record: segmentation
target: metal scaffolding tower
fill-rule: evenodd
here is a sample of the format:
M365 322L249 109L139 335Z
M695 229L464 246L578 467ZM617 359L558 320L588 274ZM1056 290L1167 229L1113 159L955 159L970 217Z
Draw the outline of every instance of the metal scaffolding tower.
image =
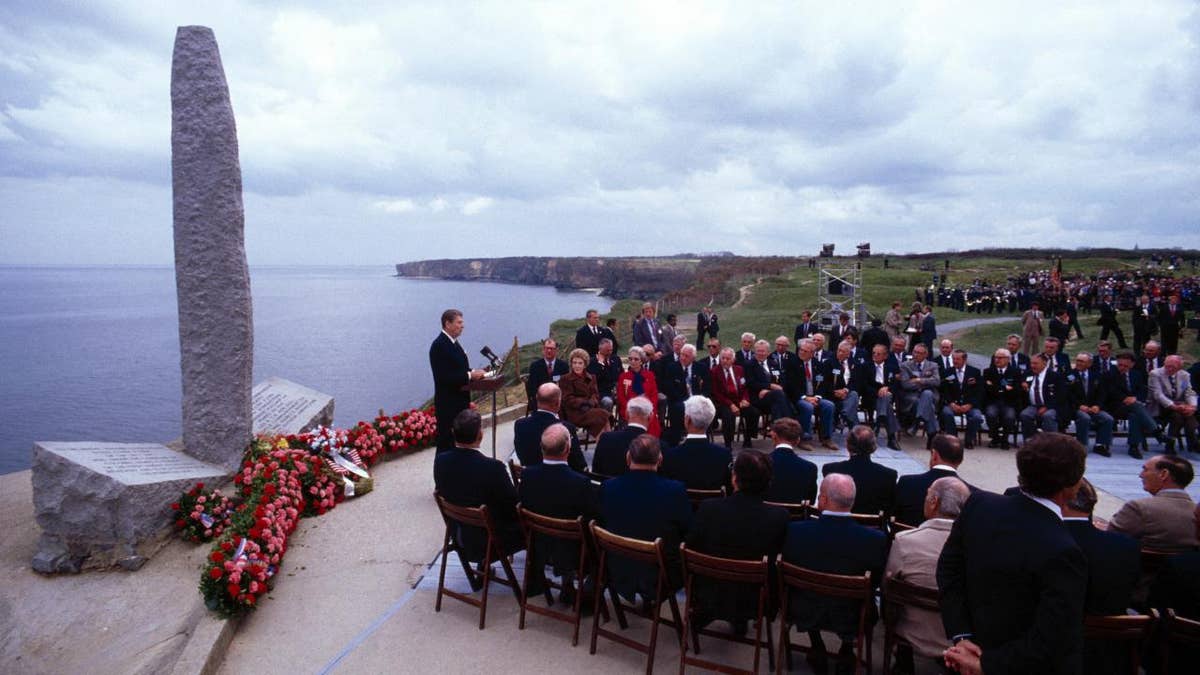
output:
M820 259L818 268L817 317L822 326L830 326L835 322L838 314L845 311L851 315L851 323L861 329L869 323L867 310L862 299L862 277L861 264L857 261L851 261L832 259Z

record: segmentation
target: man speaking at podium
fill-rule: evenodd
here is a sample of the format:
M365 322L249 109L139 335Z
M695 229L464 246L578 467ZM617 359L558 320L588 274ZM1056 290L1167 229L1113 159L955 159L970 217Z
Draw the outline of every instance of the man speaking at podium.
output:
M470 393L462 388L469 382L483 378L485 374L483 370L470 368L468 358L458 339L464 328L463 313L456 309L448 309L443 312L441 319L442 330L432 343L428 353L435 386L434 402L437 426L437 452L453 449L455 445L452 430L452 422L457 414L470 406Z

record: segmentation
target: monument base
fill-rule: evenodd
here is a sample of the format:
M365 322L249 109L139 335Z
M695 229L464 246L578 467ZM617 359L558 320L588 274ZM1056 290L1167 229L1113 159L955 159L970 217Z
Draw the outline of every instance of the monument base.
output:
M169 505L197 482L222 483L229 475L226 470L157 444L137 444L78 442L35 442L32 469L33 499L36 518L43 532L31 564L34 570L44 573L78 572L86 568L102 568L118 564L127 569L136 570L165 543L175 516Z
M308 432L319 426L331 426L333 422L334 404L333 397L282 378L272 377L254 386L252 393L252 427L255 434L298 434Z

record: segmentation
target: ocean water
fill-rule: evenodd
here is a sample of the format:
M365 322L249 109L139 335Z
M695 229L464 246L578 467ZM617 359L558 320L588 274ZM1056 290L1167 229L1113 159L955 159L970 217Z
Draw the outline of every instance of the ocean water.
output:
M71 440L165 442L181 436L179 349L174 271L172 267L34 267L0 266L0 474L29 468L33 441ZM487 363L477 352L486 344L502 355L516 336L522 344L543 337L554 319L583 316L589 306L605 310L612 302L585 292L562 292L545 287L395 278L391 266L330 268L251 267L255 325L254 382L278 375L335 397L335 424L344 427L374 416L381 407L391 412L418 405L433 395L426 350L439 330L440 313L449 306L463 310L466 324L462 342L475 366Z

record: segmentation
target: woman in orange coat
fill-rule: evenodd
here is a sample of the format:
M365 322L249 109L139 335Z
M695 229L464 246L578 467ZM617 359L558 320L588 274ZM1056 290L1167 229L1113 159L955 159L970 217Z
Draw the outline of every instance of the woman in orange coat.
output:
M620 375L617 381L616 387L618 411L622 420L626 420L626 405L630 399L640 396L647 398L652 403L653 411L649 423L648 432L658 438L661 433L661 427L657 415L658 390L654 374L645 366L646 360L645 352L639 347L632 347L629 351L628 357L629 369Z
M585 350L576 348L569 355L569 373L560 379L559 384L562 394L562 411L564 419L579 427L586 429L592 438L598 438L600 434L609 429L609 411L601 408L598 390L595 377L586 371L590 358Z

